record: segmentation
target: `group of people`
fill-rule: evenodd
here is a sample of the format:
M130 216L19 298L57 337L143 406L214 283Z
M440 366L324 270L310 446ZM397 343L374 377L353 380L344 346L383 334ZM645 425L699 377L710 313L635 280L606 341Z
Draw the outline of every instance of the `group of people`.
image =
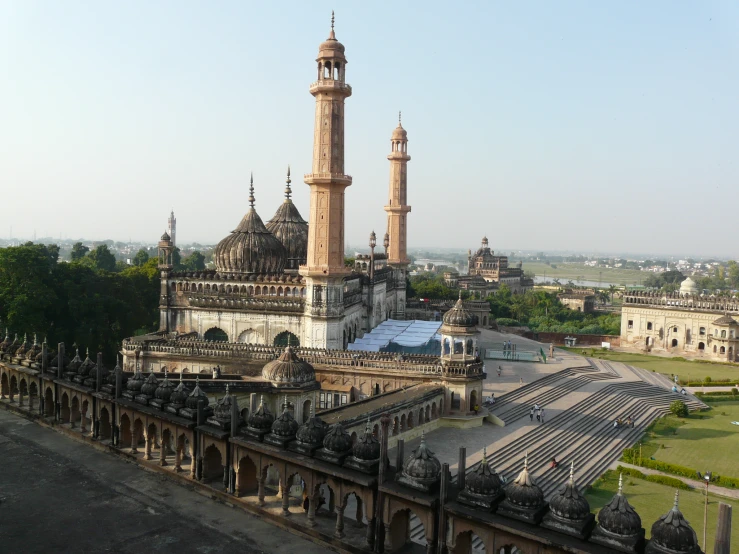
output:
M683 395L687 395L685 388L681 388L679 391L678 388L675 384L672 388L672 392L678 393L678 392Z
M628 428L633 428L634 426L634 421L630 416L624 419L618 418L615 419L613 424L614 428L619 428L623 426L627 427Z
M530 419L533 423L534 416L536 416L537 422L544 423L545 414L544 413L544 408L539 406L536 404L530 409Z

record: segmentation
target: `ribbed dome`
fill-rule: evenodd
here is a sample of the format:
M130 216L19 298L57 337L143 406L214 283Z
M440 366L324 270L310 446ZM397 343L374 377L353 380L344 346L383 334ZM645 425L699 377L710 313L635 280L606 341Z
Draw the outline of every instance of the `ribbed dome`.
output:
M391 137L391 140L407 140L407 132L402 126L399 121L399 124L394 130Z
M214 259L217 271L223 273L239 273L280 274L284 271L286 260L286 251L283 245L265 226L254 208L253 183L251 184L249 200L251 207L238 226L231 234L219 242L214 251Z
M38 335L34 334L34 339L31 348L27 351L26 356L27 360L35 361L36 356L41 352L41 347L37 341L37 336Z
M337 423L331 426L323 441L323 447L330 452L338 453L342 453L352 449L352 442L351 437L344 429L342 423Z
M230 421L231 417L231 411L232 409L233 397L230 395L229 386L227 383L224 397L218 400L213 410L215 418L222 421Z
M274 421L271 427L271 431L274 435L285 438L294 437L297 431L299 426L292 415L288 410L287 405L287 401L286 401L282 413Z
M312 365L302 360L296 356L291 346L287 346L280 357L268 363L263 367L262 374L263 379L276 384L301 385L301 384L315 381L315 371Z
M274 417L264 403L262 396L258 409L250 415L247 422L248 428L260 432L269 432L274 421Z
M737 321L727 314L713 321L712 324L719 325L728 325L737 324Z
M170 235L165 231L161 237L160 241L169 242L171 239Z
M78 375L82 376L86 376L90 375L91 370L97 365L90 359L89 354L89 347L86 352L86 358L79 367L77 371Z
M570 477L568 483L549 499L549 503L550 511L562 519L577 521L587 518L590 514L590 507L588 502L580 493L576 487L574 481L574 461L570 471Z
M441 471L441 464L432 451L426 446L425 439L425 431L422 433L421 442L418 448L413 451L406 461L403 468L403 474L409 478L420 483L427 484L433 483L439 479Z
M631 506L622 492L622 478L620 475L618 492L614 496L611 501L602 508L598 514L598 525L605 531L611 534L626 537L636 536L640 534L642 525L640 516L636 512Z
M670 511L659 518L653 525L651 531L651 539L649 545L646 550L647 553L656 552L661 552L661 550L653 547L658 545L670 552L685 553L689 553L700 552L697 537L695 532L678 508L678 490L675 494L674 506Z
M182 379L183 374L180 372L180 379L178 384L172 393L169 399L171 403L180 406L184 406L187 399L190 394L190 391L185 384Z
M76 373L79 369L82 364L82 361L79 355L79 350L77 347L75 350L75 355L73 359L69 363L65 369L66 372Z
M377 438L374 436L368 418L364 433L353 446L353 456L359 460L366 461L374 461L380 459L380 444Z
M128 391L135 393L140 392L145 380L145 379L138 366L133 376L129 379L128 379L126 387ZM70 366L73 365L71 361ZM75 358L79 358L76 355Z
M443 323L446 325L460 327L473 327L476 323L476 319L474 315L465 308L462 299L462 293L460 289L458 300L454 306L443 315Z
M469 492L477 495L494 496L498 494L502 487L502 482L499 476L493 471L490 468L487 461L486 448L483 448L483 457L476 470L465 477L465 489Z
M528 472L527 455L524 461L524 468L515 480L505 488L505 495L509 503L515 506L532 509L540 507L544 502L544 497L543 492Z
M334 14L332 10L331 29L330 34L326 41L322 42L319 46L319 51L318 58L327 57L332 57L344 59L345 46L336 39L334 29Z
M266 225L267 229L282 243L286 250L286 269L298 269L300 264L305 262L307 258L308 230L308 224L302 217L291 199L290 178L290 171L288 167L287 185L285 192L285 200L273 217Z
M4 339L0 344L0 352L6 352L11 343L11 341L8 328L6 328L6 334Z
M163 380L155 390L154 395L156 399L166 402L170 401L172 396L178 385L169 380L166 370L165 375Z
M23 340L18 349L14 353L16 357L21 358L25 356L25 354L31 346L27 339L27 334L24 334Z
M155 375L153 371L148 375L145 381L141 388L141 393L149 397L153 397L159 385L159 382Z
M308 421L299 427L296 434L296 439L302 443L312 445L322 445L329 426L314 414L308 419Z
M699 290L697 285L695 281L690 277L688 277L681 283L679 291L681 294L690 295L698 294Z
M186 407L192 410L197 410L200 399L204 400L204 407L207 407L209 404L209 400L206 394L200 389L199 384L199 375L196 379L196 385L195 387L188 397L185 402Z

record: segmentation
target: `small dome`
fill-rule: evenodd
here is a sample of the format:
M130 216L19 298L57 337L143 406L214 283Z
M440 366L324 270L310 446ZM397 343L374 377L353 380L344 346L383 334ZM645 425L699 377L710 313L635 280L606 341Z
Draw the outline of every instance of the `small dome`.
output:
M351 437L344 429L343 425L341 423L337 423L331 426L323 441L323 447L330 452L338 453L342 453L352 449L352 442Z
M515 480L505 488L505 492L506 498L510 504L520 507L527 508L539 508L544 502L544 497L543 492L528 472L527 455L524 461L524 468Z
M34 338L32 346L29 349L26 354L26 359L31 361L35 361L36 356L41 353L41 347L37 341L37 336L38 335L34 334Z
M618 492L614 496L609 503L604 506L598 513L598 525L605 531L614 535L623 536L634 536L640 534L642 526L641 519L622 493L622 478L620 475Z
M549 503L550 511L562 519L579 521L587 518L590 514L590 507L588 502L580 493L576 487L574 481L574 461L570 469L570 477L568 483L549 499Z
M156 399L166 402L169 402L177 386L175 383L169 380L166 370L165 371L164 378L159 385L155 390L154 395Z
M167 242L171 241L171 238L167 232L165 231L161 237L160 241Z
M301 385L301 384L315 381L315 371L312 365L298 358L291 347L287 346L280 357L268 363L263 367L262 374L263 379L279 385L283 384L292 385Z
M104 383L111 372L102 363L99 367L97 362L89 372L89 377L97 381L98 372L100 372L100 377L101 383Z
M128 379L126 387L128 391L135 393L140 392L145 380L145 379L138 366L133 376L129 379Z
M487 461L486 448L483 448L483 457L480 463L475 470L465 477L465 489L469 492L477 495L494 496L498 494L502 487L502 482L499 476L493 471L490 468Z
M727 314L713 321L712 324L717 325L736 325L737 321Z
M680 511L678 505L679 494L676 490L675 495L674 505L671 510L659 518L653 525L651 529L651 541L672 552L681 553L687 553L700 552L696 534L688 522Z
M330 34L326 41L322 42L319 46L319 52L318 57L323 58L327 57L332 58L339 58L344 60L345 46L336 39L334 28L334 14L332 10L331 29Z
M296 434L296 438L300 443L315 445L323 444L323 441L329 426L314 414L308 419L308 421L299 427Z
M423 431L419 447L413 451L406 461L403 468L403 474L409 478L415 481L426 484L430 484L439 479L441 471L441 464L432 451L426 446L425 439L425 431Z
M16 357L20 358L24 357L26 352L31 346L27 339L27 335L24 334L23 340L19 347L18 347L14 353Z
M274 435L285 438L293 437L295 436L299 426L292 414L288 411L287 404L287 399L284 405L283 412L272 422L271 431Z
M286 269L298 269L299 265L307 260L308 228L308 223L304 220L290 197L291 193L290 184L290 172L288 168L288 175L285 193L285 200L273 217L265 226L285 247L287 260Z
M6 351L7 354L12 355L17 351L20 346L20 344L18 341L18 336L16 332L14 339L9 345Z
M262 396L258 409L251 414L248 419L247 424L249 428L261 432L269 432L274 421L274 417L264 403Z
M238 226L231 234L219 242L214 251L214 260L217 271L221 273L238 273L279 274L283 273L286 261L286 250L282 243L267 229L254 208L253 183L250 188L251 194L249 198L251 207Z
M474 315L465 308L462 299L462 293L460 289L458 300L454 306L443 315L443 322L445 325L459 327L473 327L476 323L476 319Z
M399 121L398 125L394 130L392 134L391 139L392 140L407 140L407 132L402 126Z
M691 277L687 277L681 284L679 290L680 294L691 295L698 294L699 290L697 285Z
M199 375L196 379L196 385L195 387L188 397L185 402L186 407L192 410L198 410L198 405L201 399L204 400L204 407L207 407L209 404L209 400L206 394L200 389L199 384Z
M149 397L153 397L159 385L159 382L152 370L141 387L141 393Z
M4 339L0 344L0 352L6 352L12 341L11 341L9 333L9 331L6 327L6 334Z
M82 361L79 355L79 350L77 347L75 350L75 355L73 359L69 363L65 369L66 372L76 373L79 369L83 362Z
M353 447L353 456L359 460L366 461L375 461L380 459L380 444L378 440L374 435L370 426L370 422L368 418L365 431L361 438L359 438Z
M171 403L180 406L184 405L190 393L190 391L184 383L182 379L183 374L180 372L180 379L178 384L174 390L171 394L169 399Z
M229 390L229 386L227 383L224 397L218 400L213 410L214 416L217 419L223 421L230 421L231 417L231 412L232 408L233 398L230 394Z
M91 370L95 368L96 364L89 358L89 347L86 352L86 358L79 367L77 371L78 375L82 376L86 376L90 375Z
M117 373L122 372L118 359L115 366L111 372L107 373L103 379L105 383L113 386L114 388L116 385L116 377ZM126 378L122 376L122 384L126 384Z

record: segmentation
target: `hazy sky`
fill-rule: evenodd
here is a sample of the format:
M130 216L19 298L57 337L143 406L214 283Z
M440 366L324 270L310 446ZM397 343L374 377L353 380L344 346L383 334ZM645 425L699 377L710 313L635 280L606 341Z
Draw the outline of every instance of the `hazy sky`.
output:
M301 179L311 166L314 106L308 87L315 78L317 46L328 36L331 9L336 8L336 34L346 47L348 81L355 92L346 103L346 171L355 179L346 196L347 243L363 245L372 229L385 233L390 139L400 109L409 137L409 245L474 248L486 233L493 247L738 255L735 208L739 203L739 2L694 1L370 2L131 1L127 2L0 0L0 236L43 236L157 240L171 208L177 213L179 242L214 242L230 233L247 209L249 171L255 172L256 208L266 223L282 201L286 166L292 163L294 198L304 217L308 219L308 188Z

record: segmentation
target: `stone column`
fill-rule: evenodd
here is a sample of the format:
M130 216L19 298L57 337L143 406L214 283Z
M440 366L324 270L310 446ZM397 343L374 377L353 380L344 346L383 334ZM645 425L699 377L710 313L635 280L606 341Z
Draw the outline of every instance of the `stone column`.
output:
M266 475L258 478L258 500L259 506L265 506L265 485Z
M316 510L318 504L319 498L319 493L315 493L309 496L309 506L308 513L307 517L309 526L314 527L316 524L315 520Z
M149 433L145 433L145 449L144 460L151 460L152 458L151 454L152 450L152 445L153 437L151 437Z
M282 516L290 516L289 505L289 498L290 484L289 480L282 484L282 489L281 493L282 497Z
M390 524L385 522L384 527L384 552L388 553L392 551L392 541L391 539Z
M373 517L372 519L368 519L368 523L366 535L366 544L370 550L374 550L375 542L375 523L376 521Z
M191 447L190 454L191 458L190 471L190 475L192 479L196 479L196 458L193 450Z
M133 454L137 454L138 450L137 449L139 437L137 431L134 429L131 434L131 447L130 452Z
M457 480L457 484L460 491L464 489L466 480L466 447L460 447L459 450L458 467Z
M225 464L223 472L223 477L222 482L225 490L228 490L229 482L229 466Z
M81 433L85 433L86 431L86 417L87 411L80 413L80 429Z
M334 537L340 539L344 538L345 535L343 531L344 529L344 517L345 505L338 505L336 508L336 512L337 516Z
M18 399L18 403L19 407L23 407L24 405L24 400L23 393L20 389L20 384L19 386L19 390L18 395L19 395Z
M165 466L167 465L166 456L166 448L164 442L162 442L160 448L159 466Z
M181 464L182 458L182 449L178 444L176 449L175 456L175 471L177 472L181 472L182 470Z

